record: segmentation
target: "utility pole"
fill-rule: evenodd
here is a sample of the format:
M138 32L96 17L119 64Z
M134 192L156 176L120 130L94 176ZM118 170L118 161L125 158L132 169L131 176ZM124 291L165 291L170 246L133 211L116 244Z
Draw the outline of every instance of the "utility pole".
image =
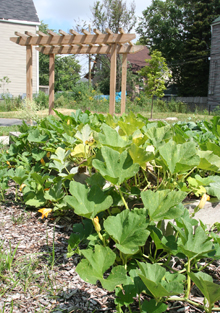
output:
M89 86L91 86L91 54L89 54ZM89 32L91 32L91 28L89 23Z

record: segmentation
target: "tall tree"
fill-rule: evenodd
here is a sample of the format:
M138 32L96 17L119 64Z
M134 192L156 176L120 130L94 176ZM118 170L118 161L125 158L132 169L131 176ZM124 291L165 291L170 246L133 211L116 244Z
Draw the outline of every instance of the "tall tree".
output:
M104 0L102 1L96 1L92 8L92 13L93 17L92 22L93 26L103 32L105 32L106 28L110 28L113 32L117 33L121 26L126 32L130 32L135 26L137 19L135 13L135 5L134 1L130 4L130 8L127 6L126 1L120 0Z
M161 0L153 0L152 5L143 12L143 16L137 31L141 36L140 41L150 46L152 50L157 49L161 51L172 71L173 80L177 85L180 95L187 96L206 96L208 87L209 65L208 59L211 42L211 34L210 25L214 19L220 15L220 4L219 0L192 0L188 1L182 0L167 0L164 2Z
M96 0L91 10L92 15L91 26L87 25L85 21L81 21L75 22L76 24L74 28L80 33L82 28L86 28L88 31L90 28L95 28L99 30L103 33L105 33L107 27L115 33L118 33L119 28L123 28L126 32L130 32L135 26L137 19L135 12L135 5L134 0L129 6L125 0L101 0L103 1ZM106 93L109 89L108 85L109 81L109 63L108 56L103 56L97 55L95 60L97 65L101 63L101 66L96 66L96 80L100 85L101 90ZM116 90L120 91L121 86L120 73L121 61L119 55L117 58L117 69L116 86Z

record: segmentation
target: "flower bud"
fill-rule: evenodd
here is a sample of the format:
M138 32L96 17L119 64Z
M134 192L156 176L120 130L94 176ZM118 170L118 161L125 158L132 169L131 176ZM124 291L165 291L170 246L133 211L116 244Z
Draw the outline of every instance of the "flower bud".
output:
M97 215L94 219L93 217L93 223L96 231L98 234L101 230L101 227L99 223L99 219Z
M206 201L209 201L210 200L210 196L206 194L203 194L203 195L198 206L199 209L203 209L206 203Z

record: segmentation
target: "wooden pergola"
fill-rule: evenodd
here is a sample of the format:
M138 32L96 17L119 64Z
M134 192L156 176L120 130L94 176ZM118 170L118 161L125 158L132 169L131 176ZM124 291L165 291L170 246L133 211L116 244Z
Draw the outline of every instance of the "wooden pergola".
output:
M36 34L27 31L23 34L18 32L14 32L17 37L11 37L10 40L22 46L26 46L26 94L27 98L32 99L32 52L33 46L37 46L36 49L41 52L49 55L49 114L53 114L54 100L55 59L55 54L109 54L111 63L110 70L110 92L109 113L113 115L115 111L116 72L116 66L117 54L122 54L123 56L122 60L121 103L121 114L125 113L126 95L127 63L127 54L135 53L144 49L144 46L135 45L130 41L136 38L136 34L125 33L123 29L120 29L118 34L114 33L109 29L106 29L106 34L105 34L94 28L94 34L82 29L83 35L71 29L69 34L59 29L59 34L57 34L52 31L48 30L46 34L40 31Z

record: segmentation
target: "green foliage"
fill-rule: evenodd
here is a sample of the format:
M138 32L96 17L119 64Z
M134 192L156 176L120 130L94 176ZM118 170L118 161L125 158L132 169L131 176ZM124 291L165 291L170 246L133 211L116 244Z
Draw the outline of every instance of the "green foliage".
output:
M165 84L166 79L171 76L169 73L167 65L165 61L165 59L162 55L160 51L154 50L152 54L151 55L151 59L146 61L149 63L143 68L139 71L139 75L144 77L146 80L145 92L148 97L149 95L152 99L151 116L152 119L153 107L153 97L155 96L159 98L163 97L164 95L163 91L166 89Z
M172 72L173 81L177 86L179 95L184 96L207 96L208 87L209 67L208 57L210 56L211 36L211 30L210 26L215 19L220 15L220 8L219 1L204 0L187 2L174 0L165 0L167 1L156 0L143 12L143 16L136 31L141 35L140 42L151 47L151 50L157 50L161 51L163 56Z
M62 56L55 55L55 82L54 91L67 91L71 90L79 79L80 66L74 55ZM39 81L40 85L49 85L49 56L39 52ZM39 30L47 34L48 25L41 21L41 25L39 26Z
M219 289L203 271L201 259L211 262L219 258L220 239L217 234L206 232L205 226L192 218L184 205L184 200L188 194L200 195L208 193L219 198L218 186L220 181L219 174L219 118L215 118L210 122L193 123L189 122L169 125L161 121L151 122L140 115L136 116L132 113L118 117L78 110L70 116L66 116L56 111L57 117L49 116L31 127L24 124L20 127L21 134L7 152L2 153L0 166L1 184L7 184L9 179L13 179L22 191L22 198L27 206L47 209L58 214L65 214L65 210L72 210L80 217L82 222L74 225L72 234L69 240L68 257L76 253L80 255L80 261L76 268L79 275L87 282L94 284L99 281L104 288L116 294L115 303L119 312L123 312L125 306L130 310L136 294L139 298L139 309L143 312L164 312L167 308L166 301L179 301L188 302L207 312L211 312L215 302L220 299ZM190 298L191 280L196 284L206 299L204 305L196 303ZM181 268L170 268L173 256L181 264ZM146 294L151 300L142 302L141 293ZM200 210L200 205L194 211Z

